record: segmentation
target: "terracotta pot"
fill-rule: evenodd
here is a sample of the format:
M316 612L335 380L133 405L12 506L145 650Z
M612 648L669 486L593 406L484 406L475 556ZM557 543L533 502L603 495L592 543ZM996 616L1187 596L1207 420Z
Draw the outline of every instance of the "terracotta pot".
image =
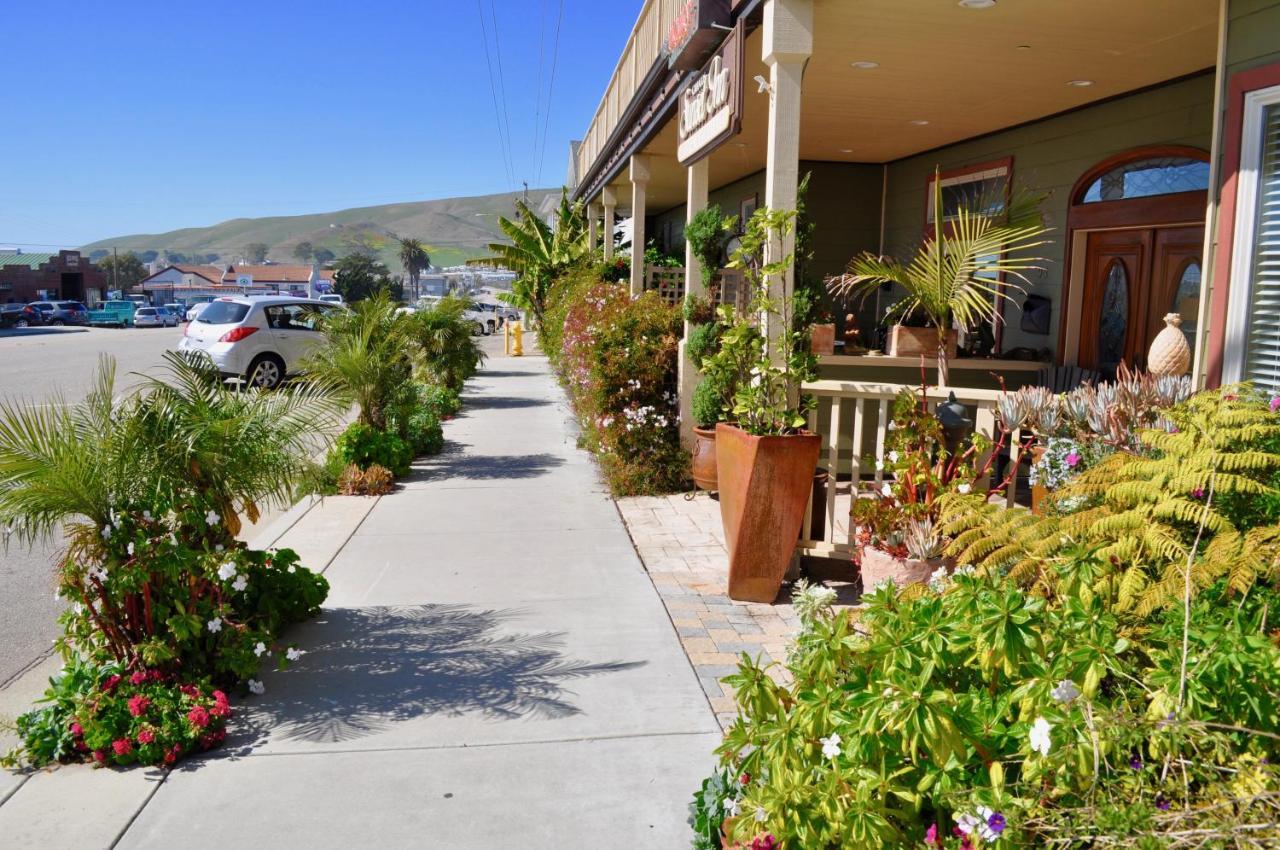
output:
M694 427L695 442L692 452L692 477L696 486L701 490L713 491L718 489L718 478L716 452L716 430Z
M1048 489L1042 485L1031 485L1031 508L1033 513L1038 514L1042 513L1042 505L1048 495ZM1042 444L1037 444L1031 448L1031 461L1033 465L1041 460L1047 448Z
M834 324L816 324L811 326L811 352L816 355L833 355L835 348L835 333L836 329Z
M728 423L719 423L716 430L716 451L721 511L729 557L728 595L734 600L772 603L776 597L797 543L813 483L820 449L820 436L809 433L781 436L754 436Z
M923 355L928 358L937 359L938 337L937 330L933 328L923 328L894 325L891 329L889 341L889 356L914 356ZM948 359L955 359L957 353L958 333L955 329L950 329L946 336L946 350Z
M1153 340L1148 353L1148 371L1154 375L1180 376L1186 374L1191 364L1191 350L1185 335L1180 328L1183 319L1179 313L1169 313L1164 316L1165 326Z
M947 559L935 559L923 560L908 558L899 558L889 553L872 546L867 546L862 549L860 569L864 594L869 592L885 580L891 580L901 588L916 582L926 582L939 567L949 564Z

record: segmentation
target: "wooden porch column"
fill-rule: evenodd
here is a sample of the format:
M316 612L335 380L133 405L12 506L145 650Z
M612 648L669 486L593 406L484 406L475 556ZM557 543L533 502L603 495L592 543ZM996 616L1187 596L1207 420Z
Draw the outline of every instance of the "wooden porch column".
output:
M804 66L813 51L813 0L766 0L763 11L763 38L762 59L769 68L770 98L767 138L767 166L764 204L771 210L794 210L797 202L802 81ZM794 262L783 274L774 276L768 282L770 298L777 302L791 298L794 287ZM774 240L766 251L766 261L771 262L794 251L794 228L782 241ZM775 361L783 357L778 341L785 332L777 318L766 321L766 329Z
M693 431L694 425L691 406L693 392L700 378L698 367L689 359L686 348L693 324L685 320L683 338L679 346L680 352L678 371L680 428L682 443L688 448L692 448L694 437ZM686 223L708 206L709 157L700 160L687 168L687 190ZM685 245L685 297L706 296L706 289L701 268L687 239Z
M637 154L630 158L630 178L632 189L632 252L630 290L633 297L644 291L646 269L644 259L646 241L645 226L647 186L650 176L648 156Z
M598 207L593 203L589 203L586 208L589 250L594 252L598 246Z
M604 260L612 260L614 252L615 214L617 202L616 192L610 187L605 187L602 191L603 215L603 222L602 235L604 242Z

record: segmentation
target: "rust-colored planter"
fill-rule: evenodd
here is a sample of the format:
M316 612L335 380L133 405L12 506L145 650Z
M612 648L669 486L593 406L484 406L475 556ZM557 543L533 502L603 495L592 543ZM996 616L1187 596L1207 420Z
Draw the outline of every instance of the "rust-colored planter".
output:
M836 328L834 324L816 324L811 326L811 352L815 355L834 355L835 343L835 334Z
M863 593L868 593L884 581L890 580L902 588L917 582L927 582L932 574L941 566L952 566L950 559L935 559L923 560L898 557L872 546L867 546L862 549L860 567Z
M809 499L820 449L820 436L807 433L785 436L753 436L731 424L719 423L716 430L716 451L721 512L729 558L728 596L736 601L774 602L796 546Z
M692 452L692 477L696 486L701 490L713 491L718 489L718 477L716 453L716 430L694 427L695 442Z
M894 325L891 329L889 343L889 356L923 356L936 359L938 350L938 336L936 328L923 328ZM946 350L948 359L955 359L957 354L958 336L956 329L950 329L946 336Z

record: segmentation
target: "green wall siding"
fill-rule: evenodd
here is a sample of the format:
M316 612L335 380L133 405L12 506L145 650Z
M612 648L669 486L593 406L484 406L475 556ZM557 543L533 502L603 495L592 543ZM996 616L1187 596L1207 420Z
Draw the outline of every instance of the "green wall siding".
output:
M1056 229L1040 253L1047 259L1044 272L1033 275L1030 290L1053 300L1053 322L1049 335L1026 334L1020 330L1020 306L1007 305L1004 349L1020 346L1056 349L1062 310L1061 296L1066 219L1071 188L1083 173L1105 157L1136 147L1157 144L1191 145L1209 151L1212 128L1213 75L1205 74L1182 81L892 163L889 167L888 195L886 207L886 251L899 256L908 256L923 235L926 183L936 167L947 170L1012 156L1015 187L1047 195L1043 208L1048 224Z
M1270 63L1280 61L1280 0L1230 0L1228 7L1227 39L1225 58L1226 70L1228 74Z

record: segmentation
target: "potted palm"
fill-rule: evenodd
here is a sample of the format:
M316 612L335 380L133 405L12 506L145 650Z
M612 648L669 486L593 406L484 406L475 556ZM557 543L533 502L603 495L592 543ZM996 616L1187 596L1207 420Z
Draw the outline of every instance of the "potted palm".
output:
M781 328L771 339L741 317L723 333L720 351L735 362L752 365L733 393L732 424L723 421L716 425L716 452L721 511L729 557L728 596L739 601L771 602L776 598L799 536L819 454L819 436L805 431L807 403L799 397L799 385L806 374L809 361L804 334L791 326L791 305L768 298L768 278L785 273L793 258L789 254L766 263L765 245L783 243L794 224L795 212L760 209L751 217L730 265L741 270L756 296L750 312Z
M827 287L835 296L868 296L886 284L897 284L906 294L892 314L896 319L890 333L890 353L915 353L936 358L939 386L949 384L949 359L955 356L956 329L971 331L997 315L995 308L1002 299L1011 299L1010 290L1021 293L1029 272L1042 271L1043 258L1023 255L1047 243L1043 237L1049 232L1039 212L1039 198L1027 197L1012 203L975 203L972 208L963 205L944 221L939 213L939 224L907 264L867 252L854 258L845 274L827 279ZM944 210L940 178L934 180L934 210ZM907 323L912 316L927 327L914 329ZM996 206L1001 212L987 212Z

